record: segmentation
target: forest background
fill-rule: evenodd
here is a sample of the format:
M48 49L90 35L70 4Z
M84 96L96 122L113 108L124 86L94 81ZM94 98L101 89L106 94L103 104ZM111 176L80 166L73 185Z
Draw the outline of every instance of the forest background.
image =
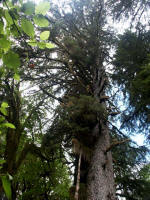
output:
M141 0L118 0L101 1L83 0L75 0L59 3L52 1L42 1L38 3L32 1L2 0L0 4L0 57L1 61L0 72L0 176L0 199L49 199L53 200L82 199L94 200L98 199L111 200L117 199L138 200L150 200L150 165L148 160L149 156L150 88L150 68L149 59L150 51L149 10L150 2ZM131 138L135 135L143 134L145 138L144 146L138 146ZM129 24L129 28L119 35L115 30L116 23L123 25L126 20Z

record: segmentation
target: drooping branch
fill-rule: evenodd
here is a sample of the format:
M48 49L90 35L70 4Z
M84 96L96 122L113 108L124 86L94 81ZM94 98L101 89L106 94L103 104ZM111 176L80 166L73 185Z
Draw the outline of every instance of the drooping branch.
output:
M43 100L39 102L37 106L32 109L25 121L22 126L21 131L22 133L27 124L31 119L32 116L37 109L42 105L44 100Z
M107 96L101 96L100 99L100 101L106 101L111 97Z
M24 147L21 152L17 161L16 162L15 169L16 171L14 172L18 172L17 171L21 165L22 163L25 159L28 153L30 153L34 155L36 155L42 159L44 160L48 160L47 159L41 152L41 148L36 146L36 145L32 143L30 144L27 142L24 146Z
M31 152L31 148L32 149L34 145L32 144L26 143L24 146L23 150L22 150L18 159L16 162L16 166L15 167L16 173L18 169L22 163L25 159L27 155L29 152L30 150Z
M105 153L109 152L110 150L116 146L117 146L126 142L129 142L131 140L129 139L123 139L125 140L117 141L116 141L111 144L110 145L106 150Z
M114 116L118 115L119 114L121 113L119 112L110 112L109 115Z
M52 98L62 103L63 103L63 100L59 97L57 97L47 92L43 87L39 86L42 91L47 95Z

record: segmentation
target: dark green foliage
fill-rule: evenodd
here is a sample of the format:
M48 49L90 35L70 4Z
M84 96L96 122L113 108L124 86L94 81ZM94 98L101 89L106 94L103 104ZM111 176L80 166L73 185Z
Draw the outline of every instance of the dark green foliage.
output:
M97 121L97 114L102 119L106 118L106 112L100 103L94 98L90 96L81 95L80 97L73 97L69 98L69 100L66 107L66 111L68 111L68 115L70 119L71 120L75 123L82 127L88 127L91 129L94 127Z
M125 84L128 89L129 81L133 80L138 72L141 70L141 66L146 63L148 63L148 55L150 52L150 43L149 45L150 37L150 32L140 33L138 34L127 31L125 34L120 36L118 41L117 44L117 48L113 63L115 67L115 71L118 72L118 76L120 76L120 81L118 78L117 80L119 83L124 84Z
M70 148L72 148L74 138L79 144L80 148L75 152L74 153L78 154L80 150L79 149L82 148L82 151L84 159L89 161L92 154L93 146L96 141L98 136L97 135L93 136L92 135L93 128L97 122L97 117L95 116L98 116L103 120L105 121L107 117L107 113L101 104L94 98L90 96L82 95L79 96L67 98L65 99L65 103L61 104L57 109L57 114L54 118L54 120L52 125L43 138L43 147L45 146L51 148L52 144L50 141L54 141L54 144L60 145L61 147L62 140L68 153L70 154L69 149Z
M146 133L148 131L149 117L149 107L150 103L149 94L150 89L149 78L149 64L150 42L150 33L149 31L134 33L128 31L124 35L120 36L117 44L117 48L113 63L115 71L113 78L119 85L125 97L128 97L129 103L129 107L123 115L123 120L124 124L128 124L129 128L133 127L138 126L139 130L144 128Z
M29 155L26 160L23 164L18 173L14 178L13 182L13 186L17 193L17 195L16 193L17 199L24 200L29 200L27 199L34 200L43 200L47 199L54 200L56 199L61 200L69 200L69 193L68 193L70 185L70 180L68 174L67 167L64 165L58 160L52 161L54 162L46 161L42 161L41 159L31 155Z
M93 139L92 132L92 131L94 127L97 122L97 116L103 120L106 120L107 116L107 112L106 111L100 103L94 98L90 96L82 95L78 96L80 97L69 97L65 104L62 104L61 108L60 106L60 111L58 111L59 117L60 117L57 122L56 128L59 134L64 135L70 135L70 138L74 138L78 139L81 143L88 147L92 147L93 146L92 142L93 140L93 143L97 136L96 135Z
M145 108L146 106L149 111L150 101L150 65L149 63L144 66L142 66L139 73L137 73L137 75L133 82L131 83L133 84L132 91L131 95L134 96L136 96L139 100L139 102L141 102L143 106L143 108L145 104ZM150 112L149 112L147 117L147 121L148 123L150 119L149 116ZM133 98L132 96L131 98Z
M130 16L131 24L131 26L133 26L137 24L141 21L143 21L140 19L146 19L145 15L146 16L148 16L148 13L147 13L150 6L149 1L150 0L108 0L108 3L109 7L112 12L114 18L118 20L119 19L126 17L128 20ZM148 24L148 19L147 22Z
M112 149L114 164L114 169L116 186L116 190L117 196L124 197L128 200L133 199L133 200L142 199L149 196L150 184L149 163L148 165L145 156L149 153L148 149L143 146L140 147L136 144L130 141L123 144L117 146ZM116 131L112 132L112 142L115 140L120 141L126 139L126 137L122 135L117 134L114 132Z

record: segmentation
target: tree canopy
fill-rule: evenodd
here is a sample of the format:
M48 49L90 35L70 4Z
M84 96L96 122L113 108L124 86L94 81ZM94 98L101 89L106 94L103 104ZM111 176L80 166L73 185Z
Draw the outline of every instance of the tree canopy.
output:
M143 21L144 17L148 17L149 2L140 0L136 1L111 0L107 1L100 0L72 0L58 3L52 0L48 1L44 0L37 3L30 1L2 0L0 11L0 199L20 199L24 200L28 199L75 200L114 200L124 198L128 200L148 200L150 188L149 141L150 103L150 45L150 36L148 20ZM141 133L146 135L145 145L139 146L129 137L133 134L135 135ZM115 23L121 23L125 33L120 35L116 34L109 20ZM122 21L129 18L129 30L125 30Z

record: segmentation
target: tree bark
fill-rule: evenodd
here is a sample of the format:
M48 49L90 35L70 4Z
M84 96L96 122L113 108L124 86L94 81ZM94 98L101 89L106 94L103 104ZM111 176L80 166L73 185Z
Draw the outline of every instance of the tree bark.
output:
M107 150L110 146L110 139L109 130L107 122L107 109L105 101L104 100L101 104L106 112L106 115L102 113L98 117L97 115L98 121L92 133L92 136L96 136L97 139L94 145L94 148L92 157L90 162L88 174L87 179L87 200L115 200L115 194L113 166L112 157L111 151L107 152ZM95 69L93 79L93 85L94 97L100 102L101 97L106 95L105 94L105 89L108 83L107 77L105 73L105 69L104 69L102 59L100 61L98 58L97 62L97 66Z
M101 123L101 131L95 146L94 150L89 169L87 185L88 200L113 200L117 199L115 197L114 178L112 161L112 156L110 151L106 153L106 150L107 148L110 144L110 140L109 133L107 125L105 125Z
M76 185L75 196L75 200L78 200L79 196L80 182L80 170L81 162L82 152L80 151L78 163L78 169L77 180Z

